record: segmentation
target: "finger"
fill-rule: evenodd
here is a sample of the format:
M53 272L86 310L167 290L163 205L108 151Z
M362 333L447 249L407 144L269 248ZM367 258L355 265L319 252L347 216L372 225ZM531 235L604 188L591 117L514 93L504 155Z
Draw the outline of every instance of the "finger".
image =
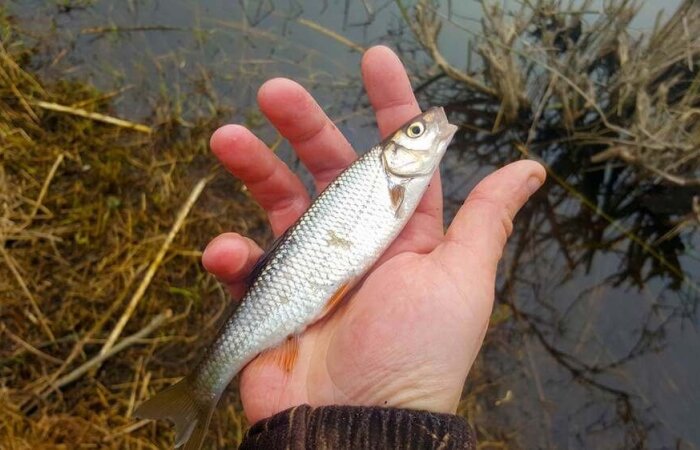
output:
M420 108L414 95L411 86L406 70L397 56L386 46L375 46L366 51L362 59L362 73L366 91L376 115L378 126L383 139L407 121L421 113Z
M365 53L362 60L362 71L365 87L369 98L375 112L380 133L383 138L420 113L420 108L414 95L411 86L406 70L396 55L389 48L382 46L374 46ZM427 220L416 221L412 220L406 226L405 233L420 234L429 234L431 241L435 241L442 233L442 194L440 176L436 172L429 187L418 206L415 214L427 216Z
M344 169L355 160L356 154L349 143L308 92L296 82L281 77L265 82L258 92L258 102L262 111L274 126L290 143L298 156L313 176L317 189L321 190Z
M227 169L244 183L255 200L266 210L274 234L278 235L285 231L309 206L309 196L304 186L295 174L261 141L246 128L239 125L227 125L217 129L209 142L213 152Z
M546 175L544 168L538 162L522 160L508 165L485 178L474 188L458 212L447 232L443 242L433 254L440 259L446 269L452 271L456 279L473 290L483 286L492 292L496 274L497 265L500 259L507 239L512 230L512 222L516 214L529 198L544 182Z
M247 286L246 281L248 276L263 253L262 249L253 241L236 233L224 233L213 239L207 246L202 255L202 263L205 269L225 285L234 299L240 299L243 295Z

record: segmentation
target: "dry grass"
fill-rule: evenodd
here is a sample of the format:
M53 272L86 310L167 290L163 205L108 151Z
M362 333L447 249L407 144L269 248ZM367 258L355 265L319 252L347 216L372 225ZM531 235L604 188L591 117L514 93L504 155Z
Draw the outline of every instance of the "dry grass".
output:
M208 136L220 121L216 115L185 124L165 101L156 109L148 127L115 117L107 97L86 85L66 82L44 83L26 69L32 51L5 18L0 17L0 212L0 449L100 447L104 448L165 448L171 441L169 426L135 421L131 415L136 404L183 374L209 336L202 336L223 310L228 298L216 282L200 268L200 251L210 238L223 231L234 230L265 239L264 216L238 184L220 171L207 149ZM223 401L210 436L221 446L238 443L245 425L233 394Z
M606 2L602 11L594 15L593 1L562 2L551 0L523 0L520 11L510 12L503 9L498 2L483 0L484 17L474 39L476 52L483 63L483 68L471 72L452 66L442 55L438 46L439 31L449 18L442 16L431 0L420 0L412 13L398 2L413 33L441 71L478 95L489 98L501 107L492 127L495 131L505 127L530 131L522 142L530 147L541 136L563 136L569 148L599 148L591 162L600 163L613 160L638 167L641 173L660 182L684 186L700 186L700 2L685 0L668 20L657 22L653 30L642 36L632 31L631 24L643 2L633 0L617 0Z

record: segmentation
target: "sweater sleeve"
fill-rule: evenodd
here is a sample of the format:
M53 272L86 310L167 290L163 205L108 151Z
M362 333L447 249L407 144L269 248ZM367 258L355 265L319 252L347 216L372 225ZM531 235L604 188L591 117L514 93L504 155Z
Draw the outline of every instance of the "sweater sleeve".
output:
M240 450L265 449L426 449L476 449L476 443L473 431L464 419L454 415L393 408L345 406L328 406L313 408L307 405L300 405L284 411L257 423L248 431L241 445Z

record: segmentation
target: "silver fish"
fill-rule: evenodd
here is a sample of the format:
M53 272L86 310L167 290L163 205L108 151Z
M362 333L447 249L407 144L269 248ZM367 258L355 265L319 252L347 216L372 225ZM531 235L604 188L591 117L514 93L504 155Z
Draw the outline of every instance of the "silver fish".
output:
M185 445L185 450L195 450L201 447L211 416L221 395L234 376L259 353L283 343L290 336L297 335L328 312L328 302L349 290L379 258L403 228L415 210L440 162L457 127L449 123L442 108L435 107L411 120L348 167L319 195L310 207L261 260L245 296L229 318L192 373L139 406L135 414L140 418L168 419L175 423L176 431L175 447Z

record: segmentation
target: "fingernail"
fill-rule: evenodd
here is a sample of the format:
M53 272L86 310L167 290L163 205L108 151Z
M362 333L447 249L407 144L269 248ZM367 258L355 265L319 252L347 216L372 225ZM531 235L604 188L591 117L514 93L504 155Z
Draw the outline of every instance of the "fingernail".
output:
M541 186L543 182L542 181L541 179L535 176L531 176L527 181L527 187L530 195L534 194Z

